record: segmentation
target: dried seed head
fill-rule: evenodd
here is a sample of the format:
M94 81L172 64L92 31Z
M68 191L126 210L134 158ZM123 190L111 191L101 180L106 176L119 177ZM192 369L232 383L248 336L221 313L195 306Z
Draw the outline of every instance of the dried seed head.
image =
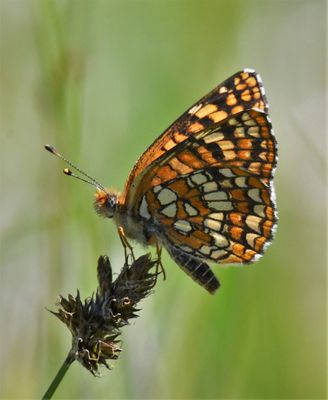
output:
M59 297L58 310L52 313L60 319L69 329L72 335L72 348L71 352L78 361L93 374L97 376L99 364L108 367L107 361L117 359L121 351L119 337L122 327L128 324L130 319L138 317L137 303L147 296L155 285L159 274L158 269L158 261L152 261L148 254L140 257L130 265L126 263L113 283L111 266L107 256L99 256L97 269L99 286L95 294L81 302L79 290L76 296L68 295L67 299L61 296Z

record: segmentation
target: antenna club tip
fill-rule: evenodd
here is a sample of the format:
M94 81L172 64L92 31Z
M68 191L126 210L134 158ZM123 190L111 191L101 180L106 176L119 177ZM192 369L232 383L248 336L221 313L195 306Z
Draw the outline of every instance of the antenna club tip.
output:
M73 175L72 171L68 168L64 168L63 170L64 174L69 175L69 176Z
M44 148L51 153L55 154L56 152L54 147L48 144L46 144L45 143Z
M58 153L54 147L48 144L44 144L45 149L65 162L75 170L81 174L85 178L78 176L74 173L68 168L67 167L63 169L63 173L69 176L75 177L76 178L89 184L100 188L104 190L103 186L98 183L95 179L91 177L76 166L70 161L64 157L59 153Z

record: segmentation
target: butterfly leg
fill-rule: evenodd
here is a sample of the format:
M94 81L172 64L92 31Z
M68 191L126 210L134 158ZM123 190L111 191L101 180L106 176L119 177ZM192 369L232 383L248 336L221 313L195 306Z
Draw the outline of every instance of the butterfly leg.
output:
M156 240L156 248L157 256L156 273L160 274L158 273L162 272L163 276L163 279L166 280L166 275L165 270L162 263L161 259L162 249L161 245ZM158 272L159 271L161 272Z
M178 265L200 285L212 294L220 287L220 283L208 265L204 262L197 258L193 257L189 254L182 251L176 247L169 247L168 250L171 256Z
M118 229L119 238L120 238L122 245L124 249L125 259L125 260L128 265L128 259L129 255L131 255L132 261L135 262L135 258L132 245L129 242L124 232L123 227L119 226Z

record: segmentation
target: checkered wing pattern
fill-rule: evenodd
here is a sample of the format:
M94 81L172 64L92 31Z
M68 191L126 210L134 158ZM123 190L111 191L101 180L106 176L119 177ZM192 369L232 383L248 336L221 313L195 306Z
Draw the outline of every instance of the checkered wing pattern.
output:
M276 144L268 114L268 106L260 79L256 73L248 70L237 73L216 88L185 113L143 154L130 174L124 195L125 205L132 214L145 220L151 225L177 263L197 281L210 291L214 291L220 285L204 261L212 261L218 263L247 263L256 260L271 240L276 220L274 192L272 182L274 168L276 164Z
M147 206L147 210L158 225L158 229L172 247L176 247L192 256L220 263L246 263L252 261L256 255L261 254L265 244L271 239L273 226L275 222L274 203L268 187L261 179L255 176L250 176L246 170L236 167L206 167L155 186L144 195L143 207Z

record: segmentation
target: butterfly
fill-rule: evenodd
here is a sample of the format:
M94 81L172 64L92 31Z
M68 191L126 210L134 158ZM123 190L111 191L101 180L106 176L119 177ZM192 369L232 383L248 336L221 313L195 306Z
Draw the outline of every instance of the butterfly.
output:
M156 245L158 249L165 248L176 264L210 293L214 293L221 285L207 263L226 264L247 264L258 260L272 240L277 221L277 215L273 177L277 160L277 144L268 113L268 104L261 79L254 70L245 69L230 77L197 102L176 120L141 156L131 171L122 193L108 190L93 180L97 185L95 208L100 215L113 219L117 225L123 244L128 245L128 238L145 245ZM71 176L70 169L65 172Z

